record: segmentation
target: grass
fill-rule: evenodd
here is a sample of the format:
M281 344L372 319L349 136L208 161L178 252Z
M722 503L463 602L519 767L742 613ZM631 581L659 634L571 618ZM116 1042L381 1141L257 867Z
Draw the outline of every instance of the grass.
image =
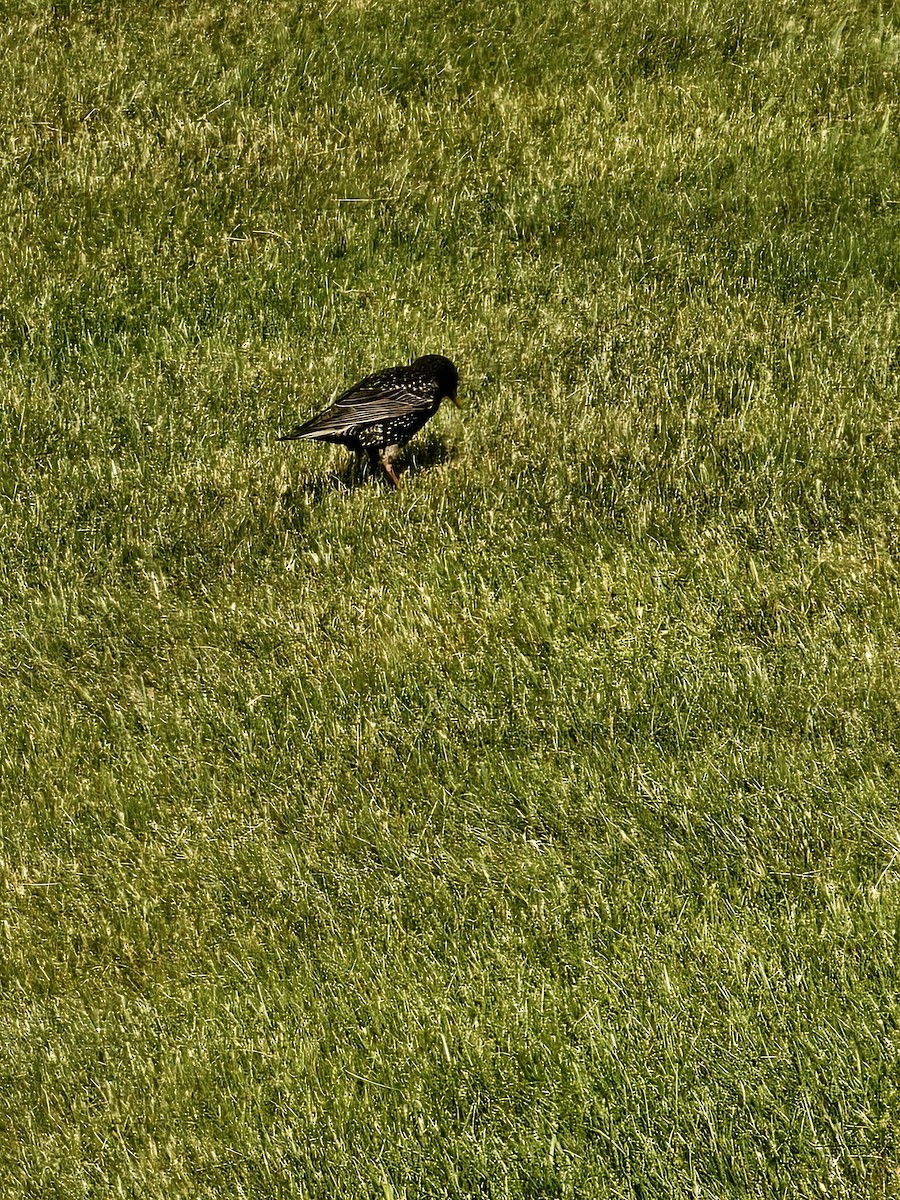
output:
M897 342L900 25L889 6L786 2L494 5L380 4L141 4L32 2L8 6L0 34L0 529L0 878L0 1168L8 1197L836 1197L900 1196L898 1049L900 579ZM448 353L462 368L463 415L448 406L408 450L405 488L347 484L341 451L279 444L274 436L365 372L427 352Z

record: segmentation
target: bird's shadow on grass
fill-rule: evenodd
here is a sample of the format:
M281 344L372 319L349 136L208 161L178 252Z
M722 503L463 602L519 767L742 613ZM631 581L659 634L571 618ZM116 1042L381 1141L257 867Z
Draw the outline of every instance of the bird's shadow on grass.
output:
M365 457L349 453L345 461L326 473L305 478L283 494L282 503L287 510L295 510L301 496L307 505L320 503L327 495L337 492L348 495L364 487L376 487L389 492L394 490L383 470L379 466L372 467ZM394 465L400 476L402 486L404 480L410 479L453 460L456 452L441 435L433 435L404 448L397 456Z
M433 434L411 444L405 448L399 459L402 476L412 478L427 471L450 462L455 458L455 448L441 435Z

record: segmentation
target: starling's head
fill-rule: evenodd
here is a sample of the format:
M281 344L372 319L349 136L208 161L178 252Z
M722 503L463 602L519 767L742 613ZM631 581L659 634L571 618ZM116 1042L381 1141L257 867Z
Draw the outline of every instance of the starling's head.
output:
M459 379L458 371L454 364L447 358L439 355L426 355L417 359L412 366L423 374L435 380L439 388L439 395L441 399L448 398L459 407L459 402L457 398Z

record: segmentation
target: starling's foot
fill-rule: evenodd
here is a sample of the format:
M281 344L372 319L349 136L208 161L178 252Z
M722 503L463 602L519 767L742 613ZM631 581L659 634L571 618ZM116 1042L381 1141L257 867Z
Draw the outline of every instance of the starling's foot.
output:
M395 445L390 445L378 451L378 460L395 489L400 487L400 481L394 469L394 462L399 451L399 447Z
M382 464L385 472L395 489L400 489L400 481L390 461L383 457Z

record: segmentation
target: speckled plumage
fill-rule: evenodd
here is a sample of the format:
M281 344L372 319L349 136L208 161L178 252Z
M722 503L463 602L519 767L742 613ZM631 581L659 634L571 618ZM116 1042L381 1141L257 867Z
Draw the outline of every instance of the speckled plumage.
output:
M368 376L338 397L331 407L281 437L280 440L311 439L341 444L359 453L367 453L371 462L380 464L394 486L400 485L389 458L391 451L406 444L435 413L445 397L457 403L458 371L450 360L440 355L425 355L408 365L392 367Z

